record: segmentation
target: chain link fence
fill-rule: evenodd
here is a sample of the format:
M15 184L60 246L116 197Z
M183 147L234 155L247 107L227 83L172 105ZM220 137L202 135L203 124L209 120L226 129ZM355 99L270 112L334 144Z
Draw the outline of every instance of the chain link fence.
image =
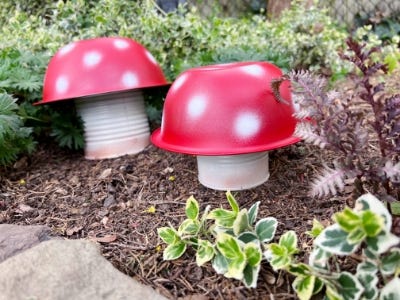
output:
M360 19L365 20L369 18L378 18L382 19L400 15L400 0L320 0L319 3L320 6L328 9L332 17L341 23L345 23L349 28L353 27ZM200 13L206 16L217 14L224 17L239 17L247 14L262 13L268 14L268 1L283 1L281 0L195 0L156 0L159 6L166 11L173 11L180 4L185 3L190 6L196 6ZM311 3L312 1L303 0Z

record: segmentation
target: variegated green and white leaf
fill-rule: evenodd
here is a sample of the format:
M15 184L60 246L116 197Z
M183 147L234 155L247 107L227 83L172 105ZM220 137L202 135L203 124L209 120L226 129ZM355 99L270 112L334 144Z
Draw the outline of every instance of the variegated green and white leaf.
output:
M381 270L382 274L387 276L390 275L397 273L398 275L400 272L400 248L393 248L388 255L384 256L381 260Z
M200 225L198 220L194 219L185 219L181 224L178 229L178 231L179 235L183 238L184 237L193 236L197 235L200 229Z
M344 300L355 300L360 299L361 296L364 290L363 286L362 285L358 280L356 276L350 273L346 272L341 272L336 282L339 286L338 290L339 294L343 297Z
M255 202L250 208L248 212L249 218L249 224L252 225L255 223L258 213L260 201Z
M255 243L248 243L244 245L243 250L244 251L247 263L252 267L254 267L260 265L262 258L262 253L261 249L259 245Z
M237 236L242 233L249 229L249 221L247 209L243 209L239 212L238 212L237 216L233 224L233 231L235 236Z
M239 206L236 200L230 191L227 191L226 194L227 199L231 208L233 209L231 210L237 213L239 212Z
M381 291L380 295L379 300L400 300L400 278L396 277L395 277L382 288Z
M196 254L196 262L198 266L201 266L205 263L212 260L215 254L214 247L209 241L205 240L200 240L199 238L198 242L198 246Z
M251 243L249 242L258 243L259 245L259 240L257 235L255 233L249 232L244 232L237 236L238 240L242 241L244 243Z
M317 219L313 219L313 225L311 230L306 232L306 234L313 238L315 238L323 231L324 227Z
M379 280L376 274L372 273L367 273L363 272L359 273L357 271L357 278L364 288L364 291L362 295L364 300L372 300L377 299L378 293L378 289L377 285Z
M363 261L357 265L357 278L359 275L368 274L376 274L378 270L378 266L372 261L365 260Z
M198 219L199 211L199 205L197 201L194 197L193 195L187 199L186 204L185 211L187 218L194 220Z
M348 234L342 230L338 224L333 224L323 230L321 234L315 239L314 244L325 251L333 254L340 255L347 255L352 253L358 248L359 244L354 244L352 245L348 243L347 238Z
M272 217L268 217L266 218L260 219L256 224L255 228L256 232L257 235L260 241L265 243L271 241L274 237L278 223L276 219Z
M311 275L309 275L304 277L302 276L297 277L293 282L292 286L300 300L309 300L313 294L315 281L315 276Z
M216 208L218 209L214 209L208 214L207 219L211 219L215 220L215 224L218 226L226 227L227 228L232 228L237 215L237 212L231 211L221 208Z
M299 263L297 264L290 264L287 269L288 272L295 276L300 277L305 277L311 275L310 268L309 266L303 263Z
M226 258L218 251L215 251L215 255L213 259L212 260L212 265L217 274L223 274L227 272L228 268L228 262Z
M172 244L180 240L179 234L178 233L174 228L170 227L160 227L162 228L158 228L157 231L159 236L164 242L168 244Z
M256 288L257 284L258 277L261 265L260 264L252 268L250 265L246 265L246 266L243 272L244 275L243 280L244 283L247 288Z
M275 243L274 243L267 245L267 249L264 253L265 258L266 258L275 271L280 269L284 269L285 268L291 263L292 259L290 254L288 254L287 248Z
M295 232L291 230L292 231L288 231L281 236L279 241L279 245L282 246L287 249L287 252L289 255L294 254L298 252L297 241L297 236Z
M396 246L399 242L400 244L400 238L390 232L382 231L378 236L366 239L367 244L369 249L379 254L381 254L387 252L390 248Z
M328 261L332 254L322 249L317 246L315 246L309 257L309 262L310 266L311 266L318 269L325 270L327 269Z
M354 210L359 211L367 210L369 209L373 211L375 213L380 215L384 217L385 221L385 227L387 231L391 231L392 221L392 217L385 206L382 201L381 201L371 194L365 194L361 196L356 200L356 204Z
M173 244L171 244L166 248L164 250L163 255L163 259L166 260L174 260L178 258L183 255L183 254L186 250L186 245L185 243L180 241Z

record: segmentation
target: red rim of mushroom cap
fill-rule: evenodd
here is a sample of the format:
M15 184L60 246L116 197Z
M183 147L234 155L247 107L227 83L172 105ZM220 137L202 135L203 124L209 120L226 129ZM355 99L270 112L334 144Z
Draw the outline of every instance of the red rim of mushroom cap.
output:
M182 153L198 155L230 155L266 151L286 146L301 141L298 137L293 136L297 121L293 115L294 111L289 83L285 80L280 87L280 94L288 103L279 102L275 97L271 88L271 80L282 77L282 71L275 65L265 62L241 62L208 66L190 69L180 74L170 87L164 103L162 123L160 128L153 132L151 140L155 145L166 150Z
M59 49L49 62L44 79L43 90L43 97L41 101L34 104L45 104L54 102L110 93L114 92L141 89L169 85L165 78L162 70L153 56L147 49L137 42L129 38L117 37L101 37L73 42Z

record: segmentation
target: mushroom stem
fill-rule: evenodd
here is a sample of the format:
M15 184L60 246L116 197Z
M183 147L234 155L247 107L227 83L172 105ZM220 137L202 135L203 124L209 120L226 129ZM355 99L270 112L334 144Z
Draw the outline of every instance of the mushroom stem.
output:
M143 96L140 90L112 93L77 99L75 100L78 114L80 115L84 123L85 149L85 158L90 159L100 159L117 157L128 154L134 154L143 150L149 143L150 131L144 103Z

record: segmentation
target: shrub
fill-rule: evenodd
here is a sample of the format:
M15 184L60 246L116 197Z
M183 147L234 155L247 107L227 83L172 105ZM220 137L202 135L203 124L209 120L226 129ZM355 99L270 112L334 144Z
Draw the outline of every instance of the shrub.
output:
M300 106L295 115L301 120L296 129L296 134L307 142L335 151L337 158L331 167L326 166L319 177L314 181L312 188L314 195L326 195L330 193L335 194L345 186L345 179L353 179L356 194L360 195L369 189L386 201L400 200L400 163L398 154L400 150L400 94L391 94L385 91L385 83L377 80L376 75L380 72L387 72L387 66L373 60L373 55L378 52L379 48L366 49L365 44L360 44L349 38L347 42L352 55L343 55L343 58L353 63L357 68L360 75L357 80L358 88L355 95L349 96L333 91L327 92L325 80L302 71L290 73L289 77L294 87L295 102ZM366 104L369 110L357 110L356 99ZM376 143L371 142L371 136L376 139Z

